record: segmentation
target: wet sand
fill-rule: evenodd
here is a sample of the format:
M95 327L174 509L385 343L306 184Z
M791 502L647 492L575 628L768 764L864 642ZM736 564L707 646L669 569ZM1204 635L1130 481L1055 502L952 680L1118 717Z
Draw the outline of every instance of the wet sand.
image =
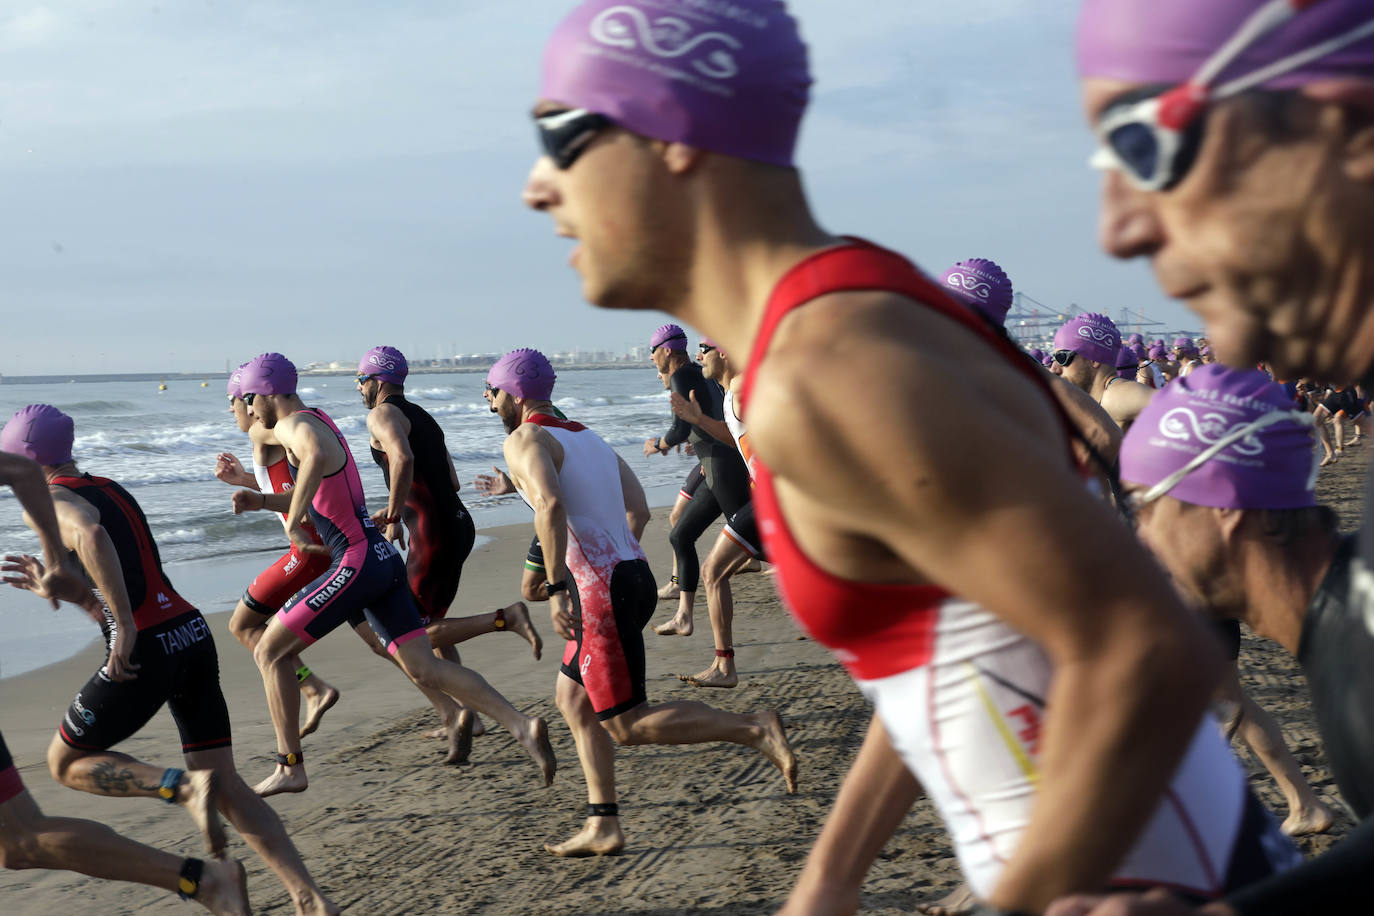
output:
M511 634L489 634L460 647L467 662L521 709L547 717L561 770L551 789L539 786L535 769L511 738L496 729L475 741L470 767L441 767L442 742L420 737L437 719L413 688L348 632L335 633L307 653L307 662L344 694L305 746L311 788L301 795L271 799L321 886L348 912L363 914L453 913L665 916L678 913L751 914L769 913L784 901L864 733L871 711L841 669L787 618L766 575L746 574L735 579L738 689L708 691L681 684L675 675L700 671L710 662L712 645L702 594L694 637L658 637L646 629L650 702L692 697L738 712L773 707L782 714L802 766L800 794L788 796L779 773L756 752L733 746L631 747L618 752L617 771L627 849L617 858L562 860L545 854L541 844L569 837L583 822L585 788L571 739L551 699L561 645L551 634L545 605L531 608L547 646L536 664L523 641ZM63 789L49 778L42 763L45 748L72 694L102 659L93 646L76 658L0 684L6 703L0 724L30 790L48 814L94 817L143 842L193 856L199 848L189 817L158 802L100 798ZM941 825L928 804L920 802L880 857L865 886L864 913L905 914L955 888L960 878ZM116 885L62 872L0 872L0 911L9 914L121 914L193 911L170 894L134 885ZM1334 795L1297 667L1280 648L1246 634L1242 658L1244 684L1279 721L1291 746L1319 793ZM211 618L234 725L236 761L251 784L269 772L273 744L259 678L248 653L230 637L223 614ZM455 614L480 613L515 600L530 526L483 530L494 539L468 562ZM176 569L173 581L207 612L226 608L270 556ZM1360 445L1322 475L1318 490L1350 529L1359 519L1369 445ZM231 829L230 851L246 863L254 913L291 913L289 901L274 877ZM120 749L160 765L180 763L175 730L165 711ZM666 541L666 511L658 510L645 541L655 572L665 580L671 563ZM1253 758L1245 759L1256 789L1280 818L1285 812L1278 791ZM1325 848L1352 826L1343 814L1335 831L1301 843L1309 855ZM667 620L675 604L662 601L655 622Z

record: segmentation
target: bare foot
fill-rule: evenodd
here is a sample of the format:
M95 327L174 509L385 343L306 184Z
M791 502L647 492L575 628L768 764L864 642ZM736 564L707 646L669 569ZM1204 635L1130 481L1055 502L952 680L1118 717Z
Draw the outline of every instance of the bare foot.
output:
M1335 820L1334 814L1330 808L1320 802L1316 802L1313 806L1291 809L1289 815L1283 822L1280 829L1285 834L1291 836L1300 836L1323 833L1330 829L1334 824Z
M680 680L697 687L733 688L738 684L737 672L721 670L714 665L699 674L691 676L679 675Z
M213 856L221 855L226 843L226 836L217 810L215 776L212 770L194 770L185 774L186 782L178 787L179 802L187 811L196 823L202 837L207 853Z
M659 599L664 600L677 598L681 589L677 584L670 581L659 589L657 593Z
M1335 463L1337 459L1335 455L1328 455L1320 462L1319 467L1325 467Z
M471 737L480 737L488 733L486 727L480 716L474 713ZM441 727L421 733L423 737L433 739L448 739L450 734L448 728L441 725Z
M582 857L618 855L623 852L624 838L619 826L618 818L599 818L589 818L581 831L565 842L555 845L547 843L543 846L546 851L554 855L564 857Z
M538 661L541 657L543 641L531 623L527 605L523 602L517 602L503 609L506 623L506 629L519 635L532 645L534 658Z
M443 763L449 765L459 765L468 763L472 740L473 726L476 715L472 710L465 708L460 708L458 713L457 720L452 730L447 732L448 744L448 751Z
M789 794L796 794L798 781L798 767L795 756L785 734L781 718L776 711L770 710L755 716L756 721L763 730L763 735L756 747L783 773Z
M304 792L308 787L308 781L303 763L289 766L279 764L271 775L254 787L253 791L258 795L265 798L276 794Z
M308 701L306 718L298 734L302 739L317 730L324 714L337 703L340 696L339 690L329 687L321 694Z
M252 916L248 899L245 869L237 859L203 859L203 868L197 893L193 899L217 916Z
M927 916L963 916L972 912L978 901L967 884L961 884L958 888L937 902L929 904L917 904L916 909Z
M556 771L556 759L548 736L547 723L540 717L533 717L526 720L525 724L514 736L540 769L546 787L551 785Z
M693 621L690 619L682 619L676 616L666 623L659 625L654 628L655 633L662 636L678 635L685 636L691 636L693 632Z
M747 561L737 570L737 574L742 573L756 573L762 571L762 562L756 557Z

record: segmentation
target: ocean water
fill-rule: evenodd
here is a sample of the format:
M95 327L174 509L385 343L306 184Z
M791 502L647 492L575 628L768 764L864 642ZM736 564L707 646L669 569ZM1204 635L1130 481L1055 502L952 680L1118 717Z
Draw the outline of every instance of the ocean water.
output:
M144 509L165 564L193 563L240 554L263 552L263 566L287 544L278 516L262 512L234 516L229 505L232 489L212 476L217 454L229 451L251 466L251 447L245 434L239 432L228 409L223 375L199 380L168 380L162 392L155 381L110 381L0 385L0 421L27 404L51 403L73 417L76 428L74 455L80 470L113 479L125 486ZM667 396L650 365L640 369L560 369L554 402L569 416L596 431L624 456L649 493L651 504L668 504L695 460L684 455L644 458L642 441L665 431L671 418ZM443 429L463 488L459 492L480 528L532 520L532 514L517 496L484 497L471 488L474 477L504 463L501 450L506 431L482 399L483 373L417 374L408 380L407 396L433 414ZM79 650L90 632L90 622L69 610L59 614L33 613L33 598L16 601L0 590L0 677L11 676L56 661ZM386 491L380 471L370 458L364 408L351 376L304 376L299 392L305 402L328 413L347 439L358 464L370 508L382 507ZM0 554L36 553L38 541L23 523L12 492L0 489Z

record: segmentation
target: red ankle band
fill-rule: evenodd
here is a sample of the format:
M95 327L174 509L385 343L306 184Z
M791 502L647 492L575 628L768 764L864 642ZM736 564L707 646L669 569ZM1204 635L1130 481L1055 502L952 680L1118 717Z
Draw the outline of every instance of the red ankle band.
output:
M734 648L722 650L719 649L715 650L715 656L723 658L733 658L735 655Z

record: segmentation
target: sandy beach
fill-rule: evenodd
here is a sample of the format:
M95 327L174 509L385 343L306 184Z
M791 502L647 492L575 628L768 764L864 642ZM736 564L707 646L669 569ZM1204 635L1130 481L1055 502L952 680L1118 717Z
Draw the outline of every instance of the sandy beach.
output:
M520 708L548 717L561 771L551 788L540 788L535 768L508 736L495 730L475 742L470 767L441 767L441 743L420 735L436 718L413 688L348 632L337 632L307 653L310 665L343 692L341 700L305 745L311 785L305 794L272 799L318 882L348 912L362 914L454 913L666 916L679 913L754 914L771 912L785 899L864 733L870 711L843 671L787 618L766 575L748 574L735 579L739 688L730 691L693 689L676 678L705 668L712 649L703 596L698 598L698 632L689 638L647 635L650 702L693 697L736 711L778 708L801 762L801 792L788 797L779 773L754 751L732 746L622 748L616 767L628 849L617 859L560 860L543 853L542 843L574 833L582 821L586 792L570 737L551 699L562 644L552 637L544 605L532 609L546 644L542 661L532 660L527 644L512 634L491 634L460 646L464 659ZM73 659L0 683L6 702L1 726L28 788L48 814L94 817L141 841L187 855L200 849L188 817L157 802L95 797L61 788L45 772L43 753L72 694L103 658L94 645ZM251 556L213 564L182 564L170 572L177 587L210 615L233 721L236 760L250 784L268 773L273 742L259 677L249 655L227 633L225 609L270 556ZM905 914L953 889L960 877L942 828L929 805L921 802L883 853L865 885L864 913ZM192 911L173 896L145 887L93 881L67 872L0 872L0 911L9 914L120 914ZM1296 665L1276 646L1247 635L1242 657L1245 685L1281 722L1291 747L1320 793L1334 795ZM493 539L469 559L454 614L481 613L514 600L531 526L524 524L481 531ZM1350 529L1359 517L1368 445L1324 473L1318 490ZM291 913L286 895L270 872L230 829L230 851L246 864L254 913ZM180 764L177 735L165 711L120 749L153 763ZM666 537L666 510L657 510L644 544L657 575L665 579L671 563ZM1253 758L1243 757L1261 797L1282 817L1282 798ZM1302 842L1308 855L1325 848L1351 827L1343 814L1335 831ZM657 622L670 616L673 604L661 601Z

